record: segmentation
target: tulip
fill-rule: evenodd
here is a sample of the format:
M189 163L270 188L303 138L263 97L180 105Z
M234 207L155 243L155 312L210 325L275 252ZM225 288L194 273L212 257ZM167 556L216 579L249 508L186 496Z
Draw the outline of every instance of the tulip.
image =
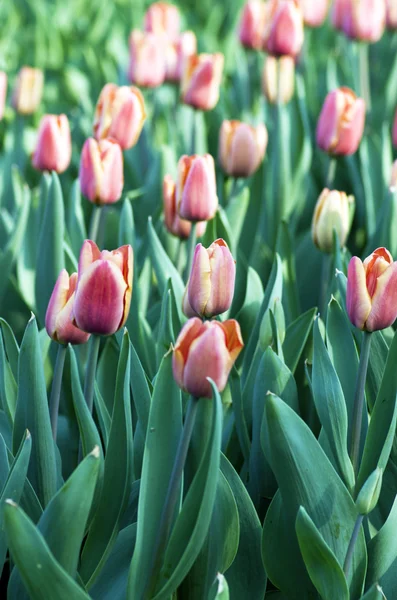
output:
M397 160L393 162L392 169L389 185L389 187L390 191L394 193L397 189Z
M341 87L329 93L326 98L320 114L317 126L316 137L318 146L327 153L334 155L349 155L356 152L363 134L365 121L365 104L363 99L356 97L353 91L345 87Z
M347 6L351 0L333 0L331 12L331 21L335 29L342 31L343 29L343 25L344 15L347 10Z
M104 86L99 97L95 112L94 127L94 137L98 140L105 138L111 138L117 142L124 150L130 148L136 144L142 129L146 116L144 99L139 89L135 87L120 86L110 83Z
M281 104L285 104L289 102L293 96L294 92L295 74L295 60L289 56L283 56L278 58L268 55L265 59L262 77L262 89L265 96L269 103L276 104L278 99L278 85L279 87L279 99Z
M71 320L77 280L77 273L73 273L70 277L64 268L60 273L57 280L49 302L45 318L45 325L48 335L55 341L61 344L81 344L88 341L90 334L83 331L74 325Z
M348 38L367 42L375 42L379 40L384 32L386 20L386 7L385 0L346 0L341 4L339 4L337 21L340 25L342 30Z
M256 127L237 121L231 121L225 120L222 124L219 136L219 159L223 169L228 175L235 177L247 177L253 174L257 169L261 163L264 157L268 140L268 134L265 125L261 124Z
M169 175L165 175L163 182L164 219L167 230L173 235L183 239L189 238L192 226L191 222L180 218L177 212L176 201L176 184ZM206 221L197 223L196 234L198 238L205 234L206 227Z
M0 121L3 117L5 108L7 91L7 76L5 72L1 71L0 72Z
M197 42L195 34L191 31L184 32L176 39L167 41L165 58L166 68L165 80L172 82L180 82L183 73L185 61L191 56L196 54L197 50Z
M392 30L397 28L397 0L386 0L386 24L387 28Z
M72 151L70 130L69 123L67 116L63 114L61 115L44 115L41 120L35 149L32 156L32 164L35 169L43 171L55 171L60 174L67 169L70 163Z
M249 0L244 6L241 18L239 30L239 40L244 47L251 49L260 49L262 45L262 37L265 24L266 14L266 4L260 0Z
M395 148L397 148L397 108L395 114L394 119L392 133L392 141Z
M177 212L182 219L195 222L200 221L206 221L213 218L218 207L218 199L216 191L215 166L214 160L210 154L196 155L189 156L185 155L180 158L178 164L178 172L175 192Z
M314 244L322 251L328 253L332 252L333 246L333 231L337 233L339 242L342 248L345 244L350 230L351 220L351 207L354 202L354 196L347 196L345 192L341 192L334 190L330 190L326 188L321 194L317 202L314 213L312 223L312 236Z
M83 244L80 254L78 269L78 278L73 309L73 318L76 325L84 331L99 335L111 335L120 329L127 320L131 303L133 272L133 253L131 245L125 245L111 252L106 250L100 251L97 245L92 240L86 240Z
M346 304L348 315L351 321L357 328L370 332L383 329L393 324L397 316L397 262L393 262L390 252L385 248L378 248L362 262L356 255L350 260L348 268Z
M144 27L146 32L151 32L155 34L165 34L172 38L178 36L180 29L180 18L178 8L174 5L164 2L155 2L146 11L144 22Z
M201 244L197 244L195 251L187 289L184 297L183 308L186 316L200 316L204 318L212 318L228 310L232 303L234 292L236 268L234 259L224 239L217 239L207 250Z
M99 142L90 137L84 144L82 151L80 163L79 176L80 185L82 193L86 197L92 202L99 205L114 203L120 199L124 183L123 178L123 156L120 146L112 140L104 139Z
M271 0L268 4L263 42L263 49L272 55L279 56L287 55L292 57L296 57L300 53L304 39L303 15L298 0Z
M145 33L137 30L131 32L129 43L130 49L130 60L128 76L131 82L144 87L157 87L163 83L166 75L165 54L165 42L164 38L149 32Z
M17 112L25 115L34 113L40 104L43 90L44 77L43 72L41 69L26 67L22 67L19 73L13 95L12 104Z
M306 26L313 27L318 27L322 25L326 18L329 7L329 0L300 0L300 4L302 9L304 22Z
M185 60L181 83L181 98L182 102L198 109L205 110L212 110L218 102L224 61L224 56L220 53L215 54L201 54L189 56Z
M212 392L208 377L212 379L220 392L225 388L230 371L234 363L244 346L239 325L236 320L228 320L223 322L211 321L202 322L198 317L189 320L182 329L176 342L173 354L173 372L175 380L181 388L196 397L212 398Z

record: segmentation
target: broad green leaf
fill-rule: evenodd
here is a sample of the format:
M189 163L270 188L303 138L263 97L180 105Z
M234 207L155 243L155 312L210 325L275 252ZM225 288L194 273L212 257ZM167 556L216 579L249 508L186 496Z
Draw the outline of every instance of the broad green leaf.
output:
M126 244L130 244L134 248L136 247L135 240L135 230L133 212L131 202L128 198L125 198L122 204L121 213L120 211L119 233L118 242L119 246Z
M312 329L316 312L316 308L313 308L301 315L293 322L288 326L283 344L283 349L285 364L288 366L292 373L294 373L306 344Z
M13 424L17 399L17 385L9 361L7 360L3 336L0 331L0 400L1 406L7 416L10 426L14 425Z
M379 531L368 543L368 571L366 580L367 586L379 583L384 591L387 598L394 598L397 593L397 538L395 534L397 526L397 497L394 502L389 515L383 526Z
M18 373L19 347L14 334L9 324L4 319L0 318L0 326L4 342L6 352L7 356L9 362L15 379L17 379Z
M379 584L376 583L363 595L361 600L387 600L387 599L382 589Z
M243 187L240 192L233 196L228 202L226 206L225 211L228 221L233 232L233 238L236 249L237 248L248 207L250 199L250 193L248 187Z
M66 225L70 241L70 245L75 257L78 258L84 241L87 237L87 233L84 218L81 200L80 183L78 179L73 182L71 190L66 217Z
M279 228L278 233L276 248L282 263L284 293L283 294L283 306L286 314L287 324L293 321L300 315L299 298L296 276L295 259L293 248L293 242L290 230L287 223L282 221Z
M140 421L145 435L147 430L151 400L151 395L147 380L147 378L139 358L132 343L131 345L130 351L131 359L131 375L130 382L133 401L139 421Z
M244 301L236 317L240 325L243 339L246 344L249 339L260 309L264 293L262 283L258 274L252 267L248 267L245 294Z

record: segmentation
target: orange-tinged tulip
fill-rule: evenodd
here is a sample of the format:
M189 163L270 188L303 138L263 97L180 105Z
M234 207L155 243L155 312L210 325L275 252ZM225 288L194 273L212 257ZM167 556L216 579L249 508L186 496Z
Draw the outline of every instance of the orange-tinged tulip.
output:
M354 203L354 197L342 192L325 188L318 199L315 209L312 222L312 236L314 244L321 250L328 253L333 251L333 235L334 229L337 234L341 247L345 245L350 229L351 219L350 217L352 204Z
M178 213L181 218L194 222L201 221L208 221L214 217L218 206L218 199L216 191L215 166L213 157L208 154L202 155L182 156L178 162L178 170L176 186L176 204Z
M219 136L219 159L223 169L228 175L235 177L248 177L255 172L263 160L266 150L268 139L268 134L265 125L261 124L255 127L235 120L230 121L226 120L222 124Z
M0 72L0 121L3 117L5 108L7 91L7 76L5 72L1 71Z
M90 240L86 240L81 248L78 270L78 279L73 308L74 323L81 329L90 333L102 335L111 335L120 329L125 323L128 317L131 302L133 275L133 253L131 245L125 245L111 252L106 250L100 251L96 244Z
M250 0L244 5L239 28L239 40L244 47L252 49L260 49L262 46L262 38L265 25L266 15L266 4L261 0Z
M166 47L166 41L164 37L148 32L142 32L138 30L133 30L129 38L130 55L130 59L128 76L130 81L135 84L144 87L155 87L159 86L164 82L166 73L165 51Z
M357 328L371 332L383 329L393 324L397 317L397 262L393 262L390 252L385 248L378 248L362 262L358 257L354 256L350 261L348 268L346 304L349 317L351 321Z
M121 149L118 143L108 139L104 139L99 141L89 138L84 144L82 151L80 163L79 176L80 187L84 196L94 203L100 205L113 203L119 200L121 196L124 182L123 177L123 157Z
M44 79L43 70L29 67L22 67L19 72L13 95L12 104L17 112L25 115L34 113L38 107L41 101L43 90Z
M177 211L176 200L176 184L169 175L165 175L163 182L164 219L167 230L173 235L182 239L188 239L191 231L192 224L191 222L180 218ZM201 237L205 233L206 227L206 221L202 222L198 222L196 232L197 237Z
M165 34L172 38L176 37L179 33L180 29L180 18L178 8L174 5L164 2L155 2L146 11L144 22L145 31L154 33L155 34Z
M287 55L292 57L296 57L300 53L304 39L304 28L302 11L298 0L270 0L267 5L267 10L264 34L263 39L263 49L272 55L279 56Z
M88 341L90 334L83 331L74 325L71 319L77 281L77 273L73 273L70 277L64 268L59 275L53 290L48 306L45 318L45 326L48 334L53 340L62 344L81 344Z
M61 173L67 169L70 163L72 152L71 137L69 123L67 116L63 114L61 115L44 115L41 120L35 149L32 156L32 164L35 169L43 171L54 171Z
M278 85L279 87L279 99L281 104L287 104L292 98L294 93L295 77L295 60L289 56L283 56L278 58L269 55L265 58L262 76L262 89L265 96L269 103L276 104L278 99Z
M146 116L144 99L139 89L133 86L120 86L110 83L104 86L99 97L95 111L94 126L94 137L98 140L106 138L111 138L117 142L124 150L130 148L136 144L142 129Z
M182 102L200 110L212 110L218 102L224 62L224 56L220 53L214 54L205 54L191 55L185 59L181 83L181 98Z
M183 74L185 61L191 56L195 55L197 51L197 40L195 34L191 31L182 32L177 38L171 40L167 40L166 45L165 57L166 71L165 80L172 82L180 82Z
M318 27L322 25L326 18L330 4L329 0L300 0L300 4L302 9L304 22L306 26L313 27Z
M176 381L180 387L194 396L212 398L212 392L208 377L214 381L220 392L225 388L230 371L244 345L242 340L240 327L237 321L231 320L222 322L212 321L203 322L196 317L189 320L182 329L176 342L173 355L173 373Z

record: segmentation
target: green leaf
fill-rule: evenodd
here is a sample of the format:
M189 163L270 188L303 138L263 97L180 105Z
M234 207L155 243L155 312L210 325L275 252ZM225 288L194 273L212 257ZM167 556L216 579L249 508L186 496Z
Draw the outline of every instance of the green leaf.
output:
M378 583L376 583L362 596L361 600L387 600L386 596L383 592L382 588L380 587Z
M292 323L288 326L283 344L283 350L285 363L294 374L297 366L307 342L312 329L317 308L313 308L301 315Z
M134 248L136 247L135 240L135 229L133 213L131 202L128 198L125 198L123 202L120 214L119 231L118 243L120 247L121 246L126 244L130 244Z
M57 562L51 552L42 535L23 511L12 500L7 500L4 509L4 520L11 556L18 568L31 600L70 600L89 600L89 597Z
M0 326L5 346L7 357L11 367L14 378L17 379L18 373L19 347L14 334L9 324L4 319L0 318Z
M282 221L279 227L276 248L282 262L284 294L283 295L283 305L288 323L294 320L300 315L299 296L296 276L295 259L292 236L288 224Z
M236 317L240 325L243 339L246 343L250 336L262 303L264 293L262 283L258 274L252 267L248 267L244 301Z
M79 257L80 251L84 241L87 237L87 234L81 200L80 183L78 179L72 184L66 219L66 225L70 241L70 245L75 257Z
M138 419L141 423L145 436L147 431L151 401L151 395L148 384L146 375L138 356L133 345L131 344L130 352L131 358L131 377L130 382L132 395L134 404L138 417Z
M331 549L327 544L314 523L302 505L297 514L295 527L299 545L305 565L311 579L319 593L321 598L327 598L327 600L350 600L349 592L345 576L343 570Z
M240 236L250 200L250 193L248 187L243 187L240 192L233 196L228 202L226 206L225 211L230 226L233 233L232 237L236 248L238 248Z
M381 585L387 598L396 598L397 588L397 537L395 534L397 526L397 497L394 502L389 515L383 526L375 536L368 542L368 569L366 581L368 586L378 583Z
M17 399L17 385L9 362L6 357L5 347L3 340L3 336L0 331L0 399L1 405L8 419L9 425L13 425Z
M42 358L36 321L33 316L27 325L20 349L18 384L18 395L13 434L13 449L15 453L27 428L32 434L32 453L28 473L28 477L34 488L43 506L47 505L57 490L57 469L54 443L52 436Z

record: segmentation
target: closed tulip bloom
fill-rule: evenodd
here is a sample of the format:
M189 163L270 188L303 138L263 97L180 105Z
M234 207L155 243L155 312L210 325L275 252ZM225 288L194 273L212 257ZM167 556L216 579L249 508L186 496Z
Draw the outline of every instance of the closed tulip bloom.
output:
M0 72L0 121L3 117L5 108L7 91L7 76L5 72L1 71Z
M304 39L304 34L303 15L298 0L270 0L266 16L265 31L263 39L263 49L273 56L281 56L286 55L295 57L300 53Z
M378 248L362 262L356 255L350 260L348 268L346 304L349 319L357 328L371 332L383 329L393 324L397 316L397 262L393 262L390 252L385 248Z
M234 292L236 268L234 259L224 239L216 239L207 250L201 244L197 244L195 251L187 289L187 296L184 300L184 311L187 316L195 315L205 318L212 318L228 310L232 303Z
M63 114L61 115L44 115L41 120L35 149L32 156L32 164L35 169L43 171L55 171L60 174L67 169L70 163L72 152L71 137L69 123L67 116Z
M394 117L394 119L392 133L392 141L395 148L397 148L397 108Z
M83 195L95 204L101 205L114 203L120 199L122 192L124 182L123 177L123 156L120 146L112 140L106 139L98 141L92 138L88 138L84 144L81 156L79 174L80 187Z
M64 268L59 275L49 302L45 318L45 325L48 335L55 341L61 344L81 344L88 341L90 334L83 331L74 325L71 319L77 281L77 273L73 273L70 277Z
M135 30L130 34L129 44L130 48L129 79L134 84L144 87L156 87L161 85L164 81L166 73L165 52L165 40L163 36L159 36L149 32L143 32Z
M317 27L321 26L324 22L326 18L328 12L329 6L329 0L300 0L300 4L302 9L304 22L306 26L313 27Z
M394 193L397 189L397 160L393 162L392 169L389 185L389 190Z
M182 102L200 110L212 110L218 102L224 62L224 56L220 53L214 54L205 54L191 55L185 59L181 83L181 98Z
M176 201L176 184L169 175L165 175L163 182L164 219L167 230L173 235L182 239L188 239L191 230L192 222L180 218L177 212ZM201 237L205 233L206 227L206 221L197 223L196 233L197 237Z
M386 0L386 24L387 28L393 30L393 29L397 29L397 0Z
M244 47L251 49L260 49L262 46L262 39L266 16L266 4L261 0L250 0L244 5L239 28L239 40Z
M29 67L22 67L19 73L13 95L12 104L17 112L25 115L34 113L38 107L41 101L43 90L44 79L43 70Z
M222 124L219 136L219 159L223 169L228 175L235 177L247 177L253 174L257 169L263 160L268 142L268 134L265 125L261 124L256 127L237 121L231 121L225 120Z
M357 150L363 134L365 122L365 103L363 99L357 97L351 89L343 87L330 92L327 96L321 111L317 125L316 136L318 146L327 153L334 155L349 155L355 153Z
M321 250L328 253L332 252L333 248L333 235L334 229L337 234L341 247L345 245L350 229L350 218L351 210L354 200L354 196L347 196L345 192L340 192L336 190L330 190L326 188L321 194L317 202L314 213L312 223L312 236L314 244Z
M133 253L131 245L125 245L113 251L102 250L102 253L92 240L86 240L81 249L78 268L78 279L73 309L74 323L81 329L90 333L102 335L111 335L120 329L126 322L130 309L133 275Z
M165 63L166 61L166 71L165 80L171 82L180 82L182 77L185 62L189 56L196 55L197 49L197 42L195 34L191 31L187 31L182 33L176 38L172 40L168 40L166 44Z
M146 116L144 99L139 89L133 86L120 86L110 83L104 86L99 97L95 111L94 126L94 137L98 140L106 138L111 138L117 142L124 150L130 148L136 144L140 135Z
M280 87L279 91L280 101L283 105L287 103L292 99L294 93L295 75L295 60L289 56L284 56L277 58L273 56L267 55L264 62L264 66L262 76L262 89L265 96L269 103L273 104L277 104L278 84Z
M180 29L180 18L178 8L174 5L164 2L154 2L147 10L145 15L144 24L145 31L157 34L166 34L172 38L176 37L179 33Z
M198 317L189 320L182 329L176 342L173 354L173 374L178 385L184 390L196 397L212 398L212 392L208 377L212 379L220 392L225 388L230 371L244 345L242 340L240 326L236 320L228 320L223 322L211 321L202 322Z
M350 0L345 2L341 9L342 17L342 23L341 27L346 36L352 39L368 42L375 42L379 40L384 32L386 20L386 7L385 0Z
M208 221L214 217L218 206L218 199L216 191L215 166L213 157L208 154L202 155L182 156L178 162L178 172L176 186L176 204L178 213L181 218L194 222L201 221Z
M331 15L331 22L335 29L342 31L343 27L344 16L348 8L347 7L351 0L333 0L332 4Z

